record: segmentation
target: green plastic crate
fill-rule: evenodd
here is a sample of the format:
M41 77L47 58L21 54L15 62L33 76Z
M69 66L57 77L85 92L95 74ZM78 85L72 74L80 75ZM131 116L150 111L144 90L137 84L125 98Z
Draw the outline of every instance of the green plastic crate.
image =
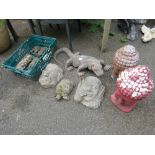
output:
M50 62L57 44L57 42L56 38L46 37L47 36L32 35L32 36L22 43L19 47L10 57L6 59L2 65L5 68L21 76L32 79L36 79L40 75L47 65ZM17 69L16 66L26 54L30 54L34 57L36 56L31 53L31 49L35 46L46 47L42 54L38 57L38 61L31 67L27 69L23 70L21 69Z

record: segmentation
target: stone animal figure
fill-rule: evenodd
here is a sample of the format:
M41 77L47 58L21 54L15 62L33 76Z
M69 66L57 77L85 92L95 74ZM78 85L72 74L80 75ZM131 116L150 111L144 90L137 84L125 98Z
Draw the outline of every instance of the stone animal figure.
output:
M62 53L60 52L65 52L69 57L69 59L67 60L65 68L67 68L67 70L72 70L74 66L75 67L78 68L77 72L79 76L82 76L86 73L84 72L83 71L83 70L88 68L88 69L93 71L97 76L101 76L105 73L103 72L109 70L111 69L111 66L110 65L106 65L102 59L98 60L97 58L90 56L84 55L80 55L80 53L78 52L74 54L67 48L61 48L59 49L55 52L55 53L54 57L56 61L57 62L58 62L56 58L58 54ZM104 67L103 69L102 66ZM102 70L104 69L104 71Z
M51 87L56 86L56 85L63 77L63 70L55 64L49 63L43 71L39 79L39 83L40 83L42 87L46 88L50 88Z
M71 92L74 86L74 83L71 81L67 79L62 79L58 84L56 87L56 99L60 100L62 98L66 100L69 100L69 95Z
M154 37L155 39L155 28L152 28L152 29L148 27L147 28L144 24L141 29L141 30L144 34L142 37L143 42L147 42L153 39Z
M103 99L104 91L105 93L105 86L103 86L101 82L97 77L89 76L83 79L83 80L79 82L76 92L74 96L74 100L77 102L81 102L84 105L90 108L91 108L95 109L99 107Z

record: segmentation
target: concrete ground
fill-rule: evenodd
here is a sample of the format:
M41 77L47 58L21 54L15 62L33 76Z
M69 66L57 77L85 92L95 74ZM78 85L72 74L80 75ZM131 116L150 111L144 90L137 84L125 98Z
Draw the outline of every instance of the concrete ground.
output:
M155 134L155 92L153 92L151 96L140 102L131 113L123 113L113 106L109 100L109 96L113 92L115 83L110 77L110 72L107 72L104 76L100 78L103 83L106 87L106 92L101 107L95 110L90 109L73 101L73 95L75 92L75 88L72 93L70 101L63 101L58 102L54 97L55 88L47 89L42 88L38 82L19 77L6 69L0 68L0 134L94 134ZM81 53L94 56L98 58L100 57L105 60L106 63L111 63L115 50L126 44L133 44L140 53L140 64L146 64L152 71L153 79L155 76L155 40L145 44L139 40L131 42L122 43L118 40L122 34L118 31L115 21L112 24L111 31L114 32L115 36L109 38L108 45L108 50L100 56L99 47L101 40L102 32L91 33L87 32L86 28L83 27L81 33L78 32L77 26L73 24L71 28L73 43L73 47L75 51L81 51ZM13 42L12 46L10 50L0 55L0 61L1 63L31 34L27 22L16 20L12 22L17 32L20 37L18 43ZM45 25L44 30L45 35L56 37L58 40L58 46L63 47L68 46L65 32L63 26L59 32L56 28L52 29ZM75 68L72 72L65 71L65 77L71 78L76 84L81 80L77 76ZM64 64L67 58L64 54L62 54L59 58ZM93 75L92 73L88 73L84 76Z

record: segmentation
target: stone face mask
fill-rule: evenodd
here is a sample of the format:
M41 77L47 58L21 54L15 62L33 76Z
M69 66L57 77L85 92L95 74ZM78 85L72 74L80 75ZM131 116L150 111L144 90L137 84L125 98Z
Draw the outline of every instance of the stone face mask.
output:
M94 109L99 107L101 102L102 101L105 89L105 87L104 87L99 79L95 77L91 76L90 76L88 77L87 77L81 81L79 83L75 94L74 99L76 102L80 102L84 105L91 108L95 108Z
M39 79L39 83L40 83L42 87L47 88L51 87L56 86L56 85L63 77L63 70L61 68L54 64L48 64L44 71L42 73Z

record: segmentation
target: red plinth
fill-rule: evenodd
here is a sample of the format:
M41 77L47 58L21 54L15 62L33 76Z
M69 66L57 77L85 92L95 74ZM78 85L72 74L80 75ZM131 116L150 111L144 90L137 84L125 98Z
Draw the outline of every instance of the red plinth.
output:
M122 111L127 113L132 111L136 105L137 103L138 102L134 100L130 100L122 96L118 91L119 90L115 90L115 91L110 97L111 102L119 109Z

